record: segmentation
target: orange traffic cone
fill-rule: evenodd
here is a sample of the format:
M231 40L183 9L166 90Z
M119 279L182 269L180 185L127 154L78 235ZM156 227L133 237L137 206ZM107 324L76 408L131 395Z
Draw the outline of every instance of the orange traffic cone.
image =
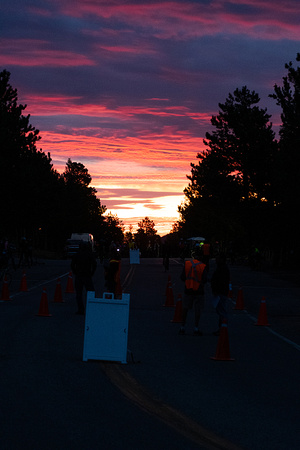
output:
M233 294L232 285L230 281L229 285L229 289L228 298L232 299L233 298Z
M259 313L257 323L254 325L261 326L270 326L269 322L268 324L267 315L266 302L265 297L262 297L262 299L260 305Z
M60 278L58 278L55 291L54 298L54 302L56 303L60 303L64 302L62 296L61 282Z
M48 301L47 296L46 289L44 286L43 290L40 303L39 311L37 315L40 316L48 317L52 315L50 313L49 315L48 305Z
M244 310L244 299L243 292L242 288L239 288L236 302L234 310Z
M26 273L27 272L23 271L23 274L21 279L19 291L26 292L28 291L27 284Z
M216 353L214 357L210 357L214 360L225 361L233 361L234 359L230 357L229 342L228 334L227 321L228 320L224 319L221 326L220 333L217 346Z
M72 293L76 292L74 290L73 282L72 273L70 270L68 277L66 289L65 293Z
M167 307L174 307L174 298L172 286L171 281L171 279L168 283L168 287L167 291L166 300L164 306Z
M9 285L7 277L5 274L2 287L1 300L7 301L10 300Z
M172 318L171 322L176 323L181 323L182 321L182 298L181 294L178 294L178 297L176 303L174 315L173 320Z

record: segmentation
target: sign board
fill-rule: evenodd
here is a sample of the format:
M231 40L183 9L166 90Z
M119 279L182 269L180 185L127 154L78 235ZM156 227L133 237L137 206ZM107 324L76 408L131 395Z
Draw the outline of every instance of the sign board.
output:
M92 360L118 361L126 365L127 361L127 343L128 337L129 307L130 295L122 293L122 299L115 299L113 293L104 293L102 298L95 298L95 292L87 292L87 298L85 324L84 342L83 357L83 361Z
M140 253L139 249L133 250L130 249L130 264L140 264Z

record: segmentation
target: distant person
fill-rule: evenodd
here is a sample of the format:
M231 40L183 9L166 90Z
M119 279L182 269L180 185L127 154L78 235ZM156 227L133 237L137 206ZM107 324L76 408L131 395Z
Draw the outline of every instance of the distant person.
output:
M109 258L111 258L113 254L114 254L117 249L117 247L116 243L112 240L109 246Z
M13 250L14 250L14 246L9 242L8 238L4 238L0 243L0 267L7 267L10 263L14 270L16 270L16 266L15 264Z
M33 243L32 239L29 239L28 241L27 250L28 260L29 266L32 266L33 264Z
M96 270L97 264L96 259L93 253L90 245L86 242L81 242L79 247L79 251L73 256L71 263L71 269L75 276L75 286L77 306L78 309L76 313L77 314L83 315L85 311L85 308L83 300L83 287L87 291L94 291L93 276Z
M26 265L29 267L30 267L29 254L29 244L27 239L25 238L27 237L22 237L20 243L19 248L20 254L18 267L22 266L20 265L22 264ZM23 262L24 260L24 264Z
M182 238L181 237L179 244L179 255L182 261L184 261L185 248L185 244Z
M104 268L105 288L107 292L112 293L113 293L115 297L118 294L117 289L120 284L120 278L119 280L120 274L120 253L117 248L115 248L111 250L111 257L107 265L104 266Z
M259 270L259 269L261 266L262 256L258 248L256 247L254 247L250 255L250 266L252 270Z
M195 315L194 320L194 335L202 336L202 333L199 329L200 316L204 306L204 286L207 281L207 272L206 265L201 261L202 255L200 247L196 247L192 261L190 260L185 261L184 267L180 278L185 282L185 289L183 302L182 319L182 324L178 334L185 334L185 329L188 310L191 310L194 306L194 311Z
M165 271L166 273L169 269L170 251L170 247L168 243L165 243L163 246L162 253L163 251L163 265L165 269Z
M226 263L226 258L225 254L219 254L216 259L217 266L211 278L211 287L213 295L213 304L219 317L219 329L212 334L219 335L221 326L224 319L228 319L228 299L230 279L230 272L228 267Z
M8 262L7 251L6 239L2 239L0 243L0 266L1 268L7 266Z
M8 260L8 264L12 264L11 265L14 270L16 270L16 267L14 255L15 247L13 243L7 240L5 246L6 244L6 249Z
M164 259L163 257L163 263L165 270L165 272L169 271L169 253L167 249Z
M207 268L207 271L209 271L209 263L211 251L211 247L209 243L206 240L202 247L203 255L203 263L206 264Z

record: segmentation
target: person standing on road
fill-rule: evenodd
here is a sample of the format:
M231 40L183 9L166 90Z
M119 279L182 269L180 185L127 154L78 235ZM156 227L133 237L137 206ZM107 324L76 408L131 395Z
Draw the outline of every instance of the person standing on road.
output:
M199 329L200 316L204 306L204 286L207 281L207 272L206 265L201 261L202 257L200 247L197 247L194 253L193 260L186 260L184 266L181 276L181 280L185 282L185 290L183 302L182 317L182 324L178 334L185 334L185 328L188 311L194 307L195 316L194 323L194 335L202 336L202 333Z
M118 288L120 284L120 259L121 261L120 253L117 248L115 248L111 250L111 257L107 265L104 265L105 288L108 292L112 293L117 297L119 293Z
M205 241L202 248L203 254L203 262L206 266L207 270L208 273L209 271L209 263L211 251L211 247L209 243L206 241Z
M28 239L27 241L26 237L22 237L20 243L19 248L20 246L20 254L18 267L21 267L21 264L28 265L26 266L30 267L29 254L28 243ZM23 262L24 259L24 264Z
M163 265L165 269L165 271L166 273L169 269L170 250L170 247L168 243L167 242L162 246L163 260Z
M219 317L219 329L212 334L219 335L221 326L224 319L228 320L228 299L230 279L230 272L228 267L226 263L226 258L225 254L219 254L216 258L217 267L213 274L211 278L211 287L213 295L213 304Z
M77 306L78 307L77 314L83 315L85 311L85 308L83 300L83 287L87 291L95 291L94 286L92 278L96 270L97 264L96 259L88 242L81 242L80 244L79 251L73 256L71 264L71 269L75 276L75 286Z

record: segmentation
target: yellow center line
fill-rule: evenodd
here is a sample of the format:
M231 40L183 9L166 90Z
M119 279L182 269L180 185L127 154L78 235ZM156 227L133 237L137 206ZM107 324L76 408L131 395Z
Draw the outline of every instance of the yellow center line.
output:
M115 364L102 362L101 369L113 384L121 391L123 395L141 409L154 416L190 440L208 450L242 450L241 448L209 431L193 420L167 404L156 398L134 379L123 367Z

